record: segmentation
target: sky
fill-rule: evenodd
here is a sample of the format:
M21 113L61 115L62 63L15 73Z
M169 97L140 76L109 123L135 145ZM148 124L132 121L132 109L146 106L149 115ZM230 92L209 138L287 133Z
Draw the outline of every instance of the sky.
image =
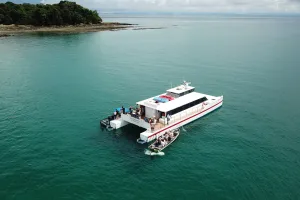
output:
M153 12L151 11L160 12L174 12L189 13L187 12L196 13L239 13L243 14L252 13L295 13L300 14L300 0L72 0L83 6L87 7L91 9L102 10L126 10L144 12ZM9 0L16 3L39 3L41 0ZM59 0L42 0L44 2L50 4L59 2ZM2 2L5 0L0 0Z

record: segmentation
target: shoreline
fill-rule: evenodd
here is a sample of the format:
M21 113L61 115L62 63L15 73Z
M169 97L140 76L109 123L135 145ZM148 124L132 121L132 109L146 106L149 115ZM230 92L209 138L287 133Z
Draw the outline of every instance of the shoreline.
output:
M109 31L122 30L130 28L137 28L138 24L121 23L115 22L104 22L100 24L82 24L78 25L56 26L43 26L21 25L4 25L0 24L0 37L6 37L27 33L84 33L88 32Z

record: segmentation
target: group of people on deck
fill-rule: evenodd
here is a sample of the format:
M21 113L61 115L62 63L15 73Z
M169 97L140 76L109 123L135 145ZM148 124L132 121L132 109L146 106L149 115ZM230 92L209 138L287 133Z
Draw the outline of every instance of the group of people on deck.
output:
M155 117L155 116L152 118L146 118L145 120L147 123L148 121L151 127L151 130L154 130L155 126L155 125L157 122L158 121Z
M122 106L120 110L120 111L117 109L115 110L113 114L113 118L116 119L120 118L122 112L124 115L126 113L125 110L124 106Z
M142 115L142 110L139 108L137 108L133 109L130 105L129 111L130 112L126 114L131 114L129 115L138 119L140 119Z
M155 146L158 146L156 147L160 146L164 147L166 145L174 138L174 135L172 131L170 131L166 132L163 136L160 136L155 144Z
M127 109L127 113L126 110L123 105L120 109L116 109L113 114L113 119L117 119L121 117L121 113L124 114L130 114L131 116L139 119L140 118L142 114L142 110L140 108L136 108L134 109L130 106L128 110Z

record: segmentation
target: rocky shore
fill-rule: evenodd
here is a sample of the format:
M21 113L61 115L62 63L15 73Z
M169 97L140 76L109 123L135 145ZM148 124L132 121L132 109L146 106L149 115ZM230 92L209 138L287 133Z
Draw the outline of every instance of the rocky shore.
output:
M42 26L20 25L0 25L0 37L6 37L18 34L27 33L40 33L38 32L45 33L77 33L90 32L105 31L107 30L111 31L130 28L133 28L137 26L136 24L121 23L113 22L104 22L100 24L88 24L90 25L84 24L79 25L57 26Z

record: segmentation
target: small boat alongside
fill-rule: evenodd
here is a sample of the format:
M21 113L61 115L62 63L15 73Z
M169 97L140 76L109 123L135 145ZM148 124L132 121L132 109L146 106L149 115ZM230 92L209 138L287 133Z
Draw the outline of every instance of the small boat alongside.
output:
M160 152L170 145L171 144L176 140L180 133L180 131L179 129L175 129L170 131L169 131L165 133L165 134L161 136L152 144L147 148L153 152Z

